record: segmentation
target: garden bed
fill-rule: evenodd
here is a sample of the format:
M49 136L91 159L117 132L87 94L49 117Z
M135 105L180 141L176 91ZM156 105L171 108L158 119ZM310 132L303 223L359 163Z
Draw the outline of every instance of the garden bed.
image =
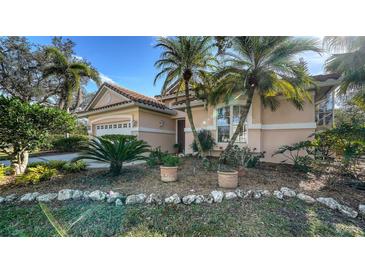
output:
M161 182L159 166L151 168L146 165L138 165L125 168L122 175L115 177L111 177L105 169L96 169L85 171L75 174L70 174L62 175L49 181L40 183L36 185L18 186L14 184L9 180L0 184L0 196L4 196L13 193L22 194L30 192L38 192L43 193L56 192L64 188L87 190L117 191L125 194L152 193L158 194L162 196L168 196L176 193L183 195L198 193L199 194L208 194L214 189L219 189L217 182L217 173L214 171L207 171L202 165L201 161L192 157L187 157L182 160L178 173L179 178L177 182L167 183ZM239 178L239 188L243 190L253 190L266 189L270 191L277 190L284 186L291 188L298 192L303 192L315 197L321 196L334 198L340 202L351 206L357 208L358 204L365 202L365 191L361 191L353 188L347 185L348 178L340 178L301 173L294 171L290 165L262 163L259 168L248 169L247 175Z

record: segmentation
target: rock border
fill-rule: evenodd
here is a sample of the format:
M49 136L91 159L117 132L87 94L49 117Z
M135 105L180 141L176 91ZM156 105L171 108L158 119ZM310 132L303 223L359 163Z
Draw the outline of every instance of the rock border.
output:
M143 193L137 194L132 194L127 196L121 193L112 191L106 192L99 190L89 191L85 191L70 189L63 189L56 193L48 193L42 194L37 192L29 193L19 196L15 194L11 194L4 197L0 197L0 204L42 202L46 203L54 201L85 200L113 203L117 206L141 204L156 204L160 205L165 204L182 204L186 205L207 203L205 204L220 203L224 200L231 200L246 199L250 198L255 199L272 196L280 200L287 198L297 198L310 205L318 203L341 213L347 217L354 218L361 216L365 217L365 204L360 204L357 211L350 207L339 203L334 199L330 197L320 197L316 199L304 193L297 193L293 190L287 187L281 187L281 189L271 192L268 190L252 190L244 191L240 189L232 190L225 192L218 190L213 190L209 195L192 194L180 196L176 193L170 196L162 198L153 193L147 195Z

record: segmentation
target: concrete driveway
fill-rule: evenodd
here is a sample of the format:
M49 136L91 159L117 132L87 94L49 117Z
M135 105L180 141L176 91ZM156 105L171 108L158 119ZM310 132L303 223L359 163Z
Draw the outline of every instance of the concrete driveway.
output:
M79 155L77 154L79 153L61 153L59 154L53 154L41 156L31 157L29 159L29 163L36 162L40 161L45 162L52 160L61 160L70 161ZM88 168L108 168L109 164L90 160L86 160L84 161L88 164ZM144 161L134 161L136 162L126 163L125 162L124 166L127 166L140 164L146 162ZM6 160L5 160L0 161L0 162L6 165L10 165L10 161Z

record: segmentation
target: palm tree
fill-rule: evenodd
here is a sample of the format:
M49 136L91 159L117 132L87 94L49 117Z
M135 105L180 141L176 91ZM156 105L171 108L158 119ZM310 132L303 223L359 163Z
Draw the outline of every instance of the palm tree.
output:
M123 163L146 159L146 157L142 154L149 152L149 145L141 140L137 140L129 138L125 136L120 136L113 139L113 140L101 137L95 137L89 141L88 145L85 147L79 156L73 159L73 161L77 161L83 159L95 160L98 161L108 163L110 164L110 171L112 175L120 175L122 171Z
M210 37L198 37L184 37L168 38L164 37L158 38L157 43L155 47L161 48L162 52L159 60L155 62L155 66L159 71L155 78L154 83L156 83L158 79L165 77L162 89L162 95L165 92L167 87L177 82L177 94L181 92L185 92L185 100L186 110L191 129L200 155L204 157L204 153L196 130L190 105L192 86L199 84L202 80L202 76L208 71L214 69L216 60L212 52L214 46Z
M312 82L307 70L306 63L294 59L297 55L306 51L311 51L320 52L316 40L304 38L278 37L266 37L234 37L230 38L230 46L223 54L223 65L216 74L217 82L216 86L210 95L210 103L215 104L222 99L228 100L234 94L238 92L246 97L246 102L241 109L239 123L225 150L221 155L221 159L225 158L227 154L233 146L240 132L242 132L243 126L252 103L253 97L255 93L260 95L263 105L274 110L279 107L279 102L276 97L281 95L294 104L298 109L302 109L303 103L305 99L312 100L306 90Z
M81 97L81 84L86 82L91 79L95 81L99 86L101 81L98 72L90 65L84 62L81 62L77 60L70 60L62 51L55 47L46 47L45 50L46 56L51 59L51 64L44 69L44 77L54 76L62 78L63 87L58 104L60 108L69 111L72 101L74 94L77 93L76 100L79 101ZM76 107L80 103L76 102Z
M326 62L326 71L341 74L340 79L339 94L348 94L353 95L352 100L353 103L363 110L365 110L365 37L356 37L325 37L324 44L330 51L334 53Z

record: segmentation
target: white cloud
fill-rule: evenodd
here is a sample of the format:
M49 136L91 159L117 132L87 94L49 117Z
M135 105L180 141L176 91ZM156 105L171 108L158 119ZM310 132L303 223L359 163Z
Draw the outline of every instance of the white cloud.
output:
M101 82L115 83L116 82L109 77L103 74L104 73L99 73L101 80Z
M73 56L76 60L80 61L84 60L83 57L77 55L73 55Z

